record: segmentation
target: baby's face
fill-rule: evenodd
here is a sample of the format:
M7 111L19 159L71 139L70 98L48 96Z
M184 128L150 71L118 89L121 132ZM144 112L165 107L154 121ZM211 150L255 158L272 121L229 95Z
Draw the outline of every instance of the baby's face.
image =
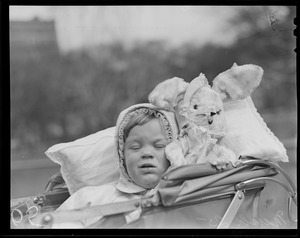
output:
M158 119L153 119L145 124L136 126L131 129L125 143L125 148L124 152L127 171L132 180L138 185L148 189L153 188L157 185L163 173L166 171L170 164L165 155L165 147L168 143L166 136L162 129Z

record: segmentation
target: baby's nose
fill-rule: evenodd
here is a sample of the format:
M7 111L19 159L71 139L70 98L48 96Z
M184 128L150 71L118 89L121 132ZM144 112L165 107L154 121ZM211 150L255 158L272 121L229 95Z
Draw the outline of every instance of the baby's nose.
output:
M149 149L144 149L141 153L141 157L144 158L153 158L154 156L153 152Z

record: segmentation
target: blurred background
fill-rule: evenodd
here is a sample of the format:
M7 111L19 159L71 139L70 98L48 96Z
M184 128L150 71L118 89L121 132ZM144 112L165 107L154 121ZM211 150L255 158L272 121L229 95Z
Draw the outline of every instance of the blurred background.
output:
M66 6L10 6L10 68L11 102L11 197L16 198L36 195L43 192L48 179L59 170L59 166L49 160L43 152L56 143L69 142L115 125L119 112L130 105L147 101L148 94L161 81L176 76L190 81L202 72L211 81L220 73L230 68L235 61L238 65L247 64L257 64L264 69L263 81L252 96L255 105L269 127L284 144L287 149L290 162L281 164L296 182L296 147L297 125L296 76L296 39L293 34L295 28L296 6L119 6L82 6L78 7Z

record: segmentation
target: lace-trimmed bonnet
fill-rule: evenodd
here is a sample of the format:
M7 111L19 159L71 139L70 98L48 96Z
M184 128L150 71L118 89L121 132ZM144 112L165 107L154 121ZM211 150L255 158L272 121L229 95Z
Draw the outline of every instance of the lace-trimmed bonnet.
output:
M116 157L120 170L120 176L119 180L117 184L117 189L123 192L128 193L139 193L148 189L141 187L133 182L129 176L124 165L125 164L124 157L124 149L125 145L124 138L124 129L129 122L130 122L131 118L139 114L152 114L156 117L160 119L165 129L166 135L168 142L172 142L173 140L177 138L178 132L178 128L174 113L160 109L148 103L142 104L137 104L130 107L121 112L118 118L116 126L115 144L116 146Z

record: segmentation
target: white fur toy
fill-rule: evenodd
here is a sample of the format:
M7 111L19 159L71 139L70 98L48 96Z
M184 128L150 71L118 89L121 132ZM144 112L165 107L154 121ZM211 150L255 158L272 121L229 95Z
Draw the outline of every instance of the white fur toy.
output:
M259 84L261 80L263 72L262 68L251 64L239 66L235 64L230 69L218 75L213 81L213 87L210 86L204 74L201 74L189 83L177 77L166 80L156 86L149 96L149 102L158 107L175 112L178 121L180 133L178 139L166 146L166 157L171 161L171 166L175 167L186 164L197 163L204 163L208 162L220 169L224 169L230 161L233 165L237 159L235 154L230 150L225 147L218 144L218 141L226 134L226 124L223 107L223 102L227 102L244 99L249 96Z

